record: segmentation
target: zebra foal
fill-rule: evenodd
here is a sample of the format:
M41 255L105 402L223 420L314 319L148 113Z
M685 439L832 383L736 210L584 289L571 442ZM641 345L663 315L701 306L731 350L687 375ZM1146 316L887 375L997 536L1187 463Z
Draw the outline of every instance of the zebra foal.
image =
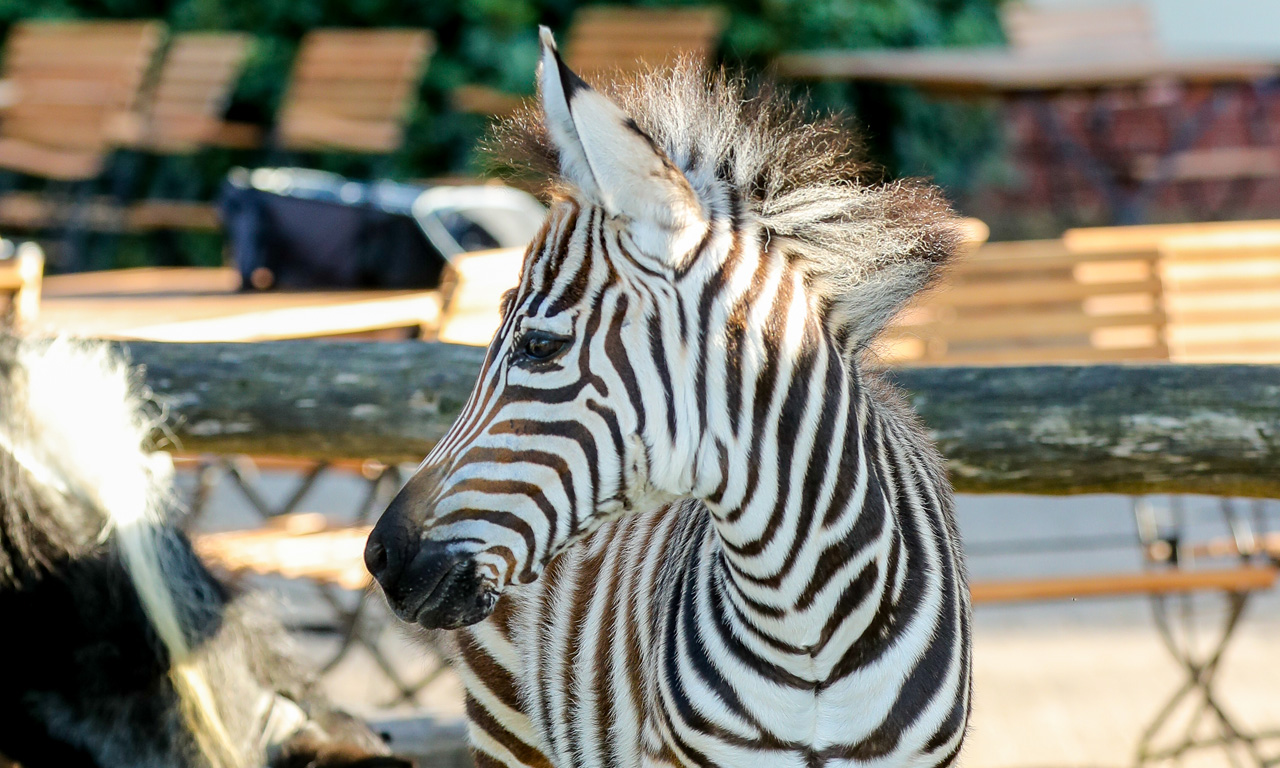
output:
M898 397L861 368L864 348L906 301L928 284L958 246L956 219L932 187L913 183L875 184L850 132L834 119L811 121L784 98L690 68L644 78L607 99L566 68L543 29L540 111L508 126L503 143L522 163L558 176L551 215L530 248L468 405L379 521L367 544L365 560L401 619L451 632L457 668L465 682L473 752L481 766L943 766L957 760L970 706L969 604L950 491L941 460Z

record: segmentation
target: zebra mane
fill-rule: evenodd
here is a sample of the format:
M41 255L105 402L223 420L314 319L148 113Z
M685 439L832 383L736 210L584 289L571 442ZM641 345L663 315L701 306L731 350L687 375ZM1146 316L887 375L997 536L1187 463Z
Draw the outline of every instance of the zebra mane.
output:
M959 248L962 233L957 218L936 187L920 180L881 181L880 169L866 160L859 135L842 115L812 116L806 102L767 82L750 83L744 78L684 61L664 72L651 72L600 87L664 150L706 205L722 197L716 192L728 184L762 228L772 248L779 249L806 272L812 289L823 302L826 322L851 350L862 349L911 297L928 286ZM531 104L497 127L485 145L497 168L550 180L549 193L566 193L556 150L548 134L541 109Z

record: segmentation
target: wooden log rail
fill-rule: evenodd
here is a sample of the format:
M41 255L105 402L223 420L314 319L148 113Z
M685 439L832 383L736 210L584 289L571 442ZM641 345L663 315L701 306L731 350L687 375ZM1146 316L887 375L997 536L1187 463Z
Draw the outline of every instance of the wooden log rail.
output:
M957 491L985 493L1180 493L1280 497L1280 365L1136 365L921 368L895 371L890 376L905 390L947 457ZM124 345L131 360L145 368L145 381L166 410L176 443L164 447L183 451L336 458L376 458L387 461L419 460L444 432L464 404L485 352L481 348L423 342L385 343L286 341L249 344L177 344L134 342Z

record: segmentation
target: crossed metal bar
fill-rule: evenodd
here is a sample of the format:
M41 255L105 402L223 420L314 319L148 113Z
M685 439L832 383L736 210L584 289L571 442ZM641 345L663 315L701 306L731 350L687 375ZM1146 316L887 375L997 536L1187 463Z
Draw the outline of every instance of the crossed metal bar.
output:
M1251 592L1225 592L1225 611L1211 642L1198 649L1194 636L1198 618L1191 594L1150 596L1153 615L1160 638L1174 660L1183 668L1186 678L1152 719L1139 740L1134 761L1139 768L1164 761L1177 762L1190 751L1220 748L1232 766L1266 768L1280 767L1280 753L1267 757L1261 747L1264 742L1280 737L1280 732L1250 732L1222 704L1215 689L1216 677L1226 651L1244 615ZM1179 499L1174 496L1170 504L1170 524L1160 525L1155 509L1146 498L1134 499L1135 521L1149 567L1178 567L1181 562L1185 515ZM1220 499L1220 509L1241 561L1247 563L1259 553L1253 545L1259 533L1266 529L1263 502L1255 501L1253 522L1240 515L1230 499ZM1174 730L1173 719L1181 706L1189 704L1190 714L1180 735L1169 746L1156 746L1167 732ZM1207 724L1212 730L1210 736L1197 736Z
M335 654L321 665L321 675L330 672L357 646L364 648L396 691L395 698L381 705L416 704L418 694L440 676L447 667L441 654L435 654L442 662L418 680L410 681L388 660L378 644L378 639L389 620L385 611L379 611L381 600L368 591L360 592L352 606L350 591L324 581L310 580L312 586L331 611L333 621L295 624L288 627L291 631L337 634L340 646ZM188 504L188 523L204 512L210 495L222 477L228 477L252 509L265 521L294 513L327 472L345 471L331 462L317 461L302 469L292 490L281 504L274 505L258 490L259 468L250 456L211 456L202 458L196 468L196 484ZM364 524L381 511L387 488L394 494L405 481L399 466L366 461L361 468L361 475L366 485L364 497L356 509L352 525Z

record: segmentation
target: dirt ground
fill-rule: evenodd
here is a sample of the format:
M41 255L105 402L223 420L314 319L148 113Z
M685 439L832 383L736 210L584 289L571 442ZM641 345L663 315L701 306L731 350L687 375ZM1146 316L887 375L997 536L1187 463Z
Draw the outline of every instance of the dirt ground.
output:
M1039 605L982 606L974 616L975 707L964 764L978 768L1122 767L1132 765L1139 738L1163 704L1187 678L1156 632L1150 602L1143 598L1081 600ZM1059 498L968 496L959 499L958 514L974 579L1130 570L1139 564L1130 499L1110 496ZM1280 731L1280 594L1270 593L1254 597L1221 666L1215 692L1225 709L1247 729ZM370 717L427 714L448 720L462 716L460 688L455 677L445 669L409 703L396 700L396 689L369 653L357 647L323 677L333 697L352 710ZM374 601L364 623L396 675L411 683L423 679L440 665L428 649L407 636ZM333 475L323 479L299 508L346 521L364 493L363 484L350 476ZM292 623L320 623L329 615L327 605L312 584L265 579L261 585L279 596L282 616ZM254 525L255 517L235 487L220 482L198 524L208 530ZM1210 641L1222 614L1222 598L1207 596L1169 606L1178 628L1189 626L1199 645ZM1225 530L1217 500L1192 498L1180 503L1191 536L1221 535ZM299 650L320 664L332 657L338 643L332 634L299 633ZM1224 751L1212 750L1189 755L1179 764L1191 768L1232 765ZM267 473L258 485L268 500L288 497L291 477ZM1280 756L1279 737L1261 745L1266 755ZM1266 509L1272 527L1280 517L1280 501ZM1156 499L1157 508L1168 509L1169 500ZM338 597L351 602L359 597L349 593Z

